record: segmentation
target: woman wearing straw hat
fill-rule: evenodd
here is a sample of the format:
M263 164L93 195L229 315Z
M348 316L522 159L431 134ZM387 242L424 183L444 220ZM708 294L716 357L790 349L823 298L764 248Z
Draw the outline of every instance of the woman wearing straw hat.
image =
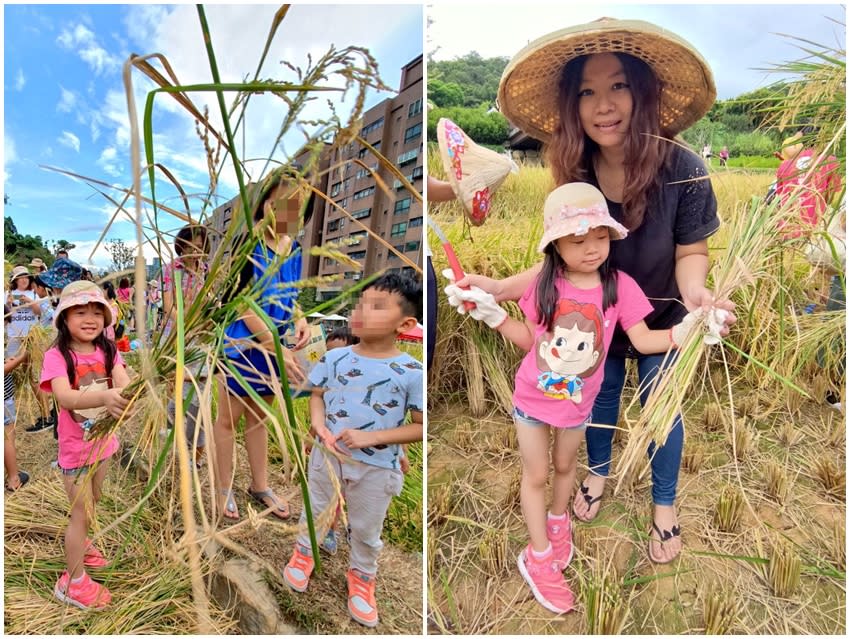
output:
M547 160L557 184L586 180L604 192L611 215L629 229L629 238L611 245L611 264L631 276L643 289L655 308L645 320L651 329L671 328L691 309L715 307L734 310L732 302L716 300L705 285L709 265L707 238L719 228L715 199L704 164L697 155L671 139L701 118L714 102L716 93L709 65L685 40L648 22L605 19L558 31L530 43L514 57L503 72L498 95L500 109L515 126L547 144ZM573 503L573 513L585 522L597 516L610 466L613 426L617 423L627 358L637 358L642 404L664 356L639 356L622 331L615 333L605 368L603 385L593 408L592 423L606 426L586 429L589 471ZM684 435L681 417L677 417L665 446L651 449L653 511L648 550L651 561L667 564L682 551L681 531L674 506ZM497 300L518 299L538 275L540 266L500 282L476 275L463 278L457 284L478 286L494 294ZM723 335L735 318L728 312Z

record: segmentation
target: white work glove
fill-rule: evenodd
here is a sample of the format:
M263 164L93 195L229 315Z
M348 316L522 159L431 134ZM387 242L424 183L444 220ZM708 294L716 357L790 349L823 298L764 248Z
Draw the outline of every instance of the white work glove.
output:
M493 295L473 285L469 290L460 289L455 284L451 284L444 289L451 305L453 299L457 300L456 310L461 314L467 313L464 302L472 302L476 307L468 310L469 315L474 319L485 322L489 327L494 329L501 325L507 318L507 312L495 300Z
M685 315L680 323L671 328L671 340L676 348L680 348L685 342L692 331L697 330L704 333L703 342L707 345L714 345L719 343L722 338L720 332L724 325L728 312L724 309L712 308L707 313L701 307Z
M443 289L447 296L449 304L457 310L461 314L465 314L466 312L463 302L455 293L457 291L462 290L455 286L455 280L453 272L451 269L444 269L442 272L443 277L450 281L450 285ZM450 288L452 291L450 294Z

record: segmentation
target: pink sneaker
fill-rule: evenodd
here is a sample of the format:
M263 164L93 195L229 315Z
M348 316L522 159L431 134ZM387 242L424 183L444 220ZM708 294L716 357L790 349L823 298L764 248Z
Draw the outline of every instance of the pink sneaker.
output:
M530 587L536 599L544 608L558 614L566 613L572 610L574 605L574 598L570 588L558 566L558 562L554 558L554 552L550 549L546 556L541 559L534 558L531 544L518 555L517 563L520 572Z
M574 553L574 549L572 539L571 520L568 512L565 512L564 519L553 519L547 515L547 537L552 546L554 557L559 566L560 570L565 569L570 563Z
M76 606L84 610L94 609L99 610L105 608L111 601L111 594L107 588L92 580L88 574L84 573L81 581L73 584L68 573L64 571L55 585L54 592L55 597L65 603Z
M86 541L86 548L84 558L84 566L90 568L101 568L108 565L108 561L98 549L92 544L91 540L87 538Z

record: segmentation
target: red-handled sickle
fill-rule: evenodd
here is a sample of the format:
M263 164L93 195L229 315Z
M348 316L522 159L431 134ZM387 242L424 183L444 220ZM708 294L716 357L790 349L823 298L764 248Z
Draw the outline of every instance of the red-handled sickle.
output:
M437 224L428 215L427 220L430 227L437 235L441 243L456 282L460 281L465 275L463 270L451 245L445 235ZM475 309L475 303L468 301L464 301L464 306L467 310ZM462 290L469 290L469 286L462 286Z

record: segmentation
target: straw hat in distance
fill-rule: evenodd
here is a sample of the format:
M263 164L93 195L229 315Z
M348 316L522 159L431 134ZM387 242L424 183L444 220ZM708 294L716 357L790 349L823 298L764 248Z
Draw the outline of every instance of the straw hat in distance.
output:
M454 122L446 118L441 118L437 125L437 135L441 158L451 186L456 196L463 206L471 223L477 226L483 224L490 210L490 197L503 182L509 173L518 171L516 164L509 157L477 144Z
M33 277L26 266L15 266L10 275L10 283L14 283L16 279L23 277Z
M645 21L601 18L592 22L563 29L544 36L530 43L514 56L505 69L501 77L497 100L500 110L512 124L534 138L548 143L559 118L558 105L558 87L563 67L578 56L602 53L626 53L642 60L652 68L660 83L660 123L663 130L674 136L697 122L710 109L716 98L716 90L711 69L703 57L685 40L673 33Z

